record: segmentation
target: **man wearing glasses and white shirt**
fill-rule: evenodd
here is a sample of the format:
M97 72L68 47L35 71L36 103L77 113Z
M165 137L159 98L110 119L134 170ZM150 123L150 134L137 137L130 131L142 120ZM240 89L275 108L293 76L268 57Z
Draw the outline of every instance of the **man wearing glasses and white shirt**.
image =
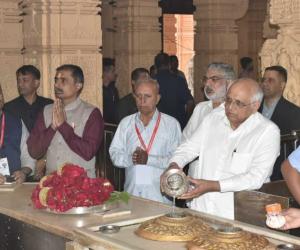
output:
M257 112L261 102L263 94L257 82L246 78L242 78L233 83L229 89L225 101L225 105L222 105L217 109L206 116L204 120L194 134L184 143L179 146L170 160L169 168L181 168L197 157L199 157L199 164L195 172L195 178L189 178L194 188L184 194L179 198L186 199L192 199L191 204L192 209L231 219L234 219L234 192L244 190L259 189L263 183L268 181L271 173L273 165L279 153L280 145L280 133L277 126Z
M200 102L195 108L192 115L183 131L182 136L182 143L186 141L196 130L200 125L203 120L213 109L218 108L220 104L224 102L226 94L228 88L236 78L236 76L232 65L227 64L219 62L215 62L208 65L207 69L206 74L203 78L202 83L204 87L204 91L205 95L209 101ZM198 159L189 164L189 176L194 177L195 168L198 166Z

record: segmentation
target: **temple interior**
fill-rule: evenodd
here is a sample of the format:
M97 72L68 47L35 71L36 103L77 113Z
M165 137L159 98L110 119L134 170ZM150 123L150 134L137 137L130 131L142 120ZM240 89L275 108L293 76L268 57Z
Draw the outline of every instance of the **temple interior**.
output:
M6 103L19 95L16 85L16 71L20 66L29 64L37 67L41 73L41 83L38 91L39 95L55 99L54 82L57 67L63 64L75 64L83 69L85 80L81 98L103 111L102 65L104 57L114 59L117 77L116 86L121 98L132 92L131 73L135 68L142 67L148 69L154 64L154 57L161 52L177 56L180 70L185 74L188 85L196 104L205 100L202 81L208 65L212 62L223 62L232 65L238 76L241 72L240 59L247 56L253 59L254 79L260 81L266 68L272 65L282 65L288 72L288 78L283 95L289 101L300 107L300 0L50 0L0 0L0 81ZM28 183L17 189L9 188L2 193L0 188L0 225L0 249L40 249L50 250L58 249L75 250L98 249L180 249L200 250L207 249L237 249L241 250L262 249L300 249L300 230L290 231L271 230L266 225L266 213L264 209L266 204L280 201L284 208L299 206L291 196L287 187L281 183L272 183L252 192L247 190L234 193L235 220L231 220L178 207L175 213L170 213L170 207L162 203L141 198L133 197L127 205L122 205L114 211L107 210L90 214L62 215L49 211L43 212L35 210L29 200L34 186ZM124 179L124 169L113 167L108 150L118 125L105 123L104 128L104 137L101 150L97 153L96 168L96 175L108 178L112 183L117 191L123 191ZM300 137L300 131L280 138L294 144L295 150ZM232 158L236 151L236 147L232 153Z
M288 69L290 75L284 95L294 103L300 104L298 81L299 73L297 68L298 52L298 1L236 0L235 1L173 0L158 1L148 0L136 1L130 0L114 1L108 0L68 1L34 1L2 0L1 5L1 40L0 44L2 85L6 101L17 96L17 88L10 88L15 76L14 71L22 64L33 64L42 70L42 85L39 91L44 96L53 97L53 80L55 68L63 63L72 62L82 66L86 76L86 84L82 97L101 108L102 104L101 82L102 70L102 57L114 58L116 63L116 71L118 75L117 86L121 97L130 92L130 72L137 67L149 68L153 63L154 56L161 51L178 55L180 69L187 74L190 86L197 102L203 100L201 80L205 66L211 61L222 61L234 65L235 70L239 72L239 58L246 56L252 57L257 78L261 77L261 72L265 67L279 63Z

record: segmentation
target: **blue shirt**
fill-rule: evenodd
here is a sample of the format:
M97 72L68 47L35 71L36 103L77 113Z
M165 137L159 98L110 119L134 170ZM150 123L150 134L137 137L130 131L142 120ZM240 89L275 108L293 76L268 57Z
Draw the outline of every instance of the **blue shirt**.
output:
M265 102L265 100L263 104L262 114L263 116L269 119L271 119L271 118L278 103L280 99L279 97L278 99L274 101L271 105L271 106L268 107Z
M300 146L289 155L288 159L293 168L295 168L299 173L300 171Z

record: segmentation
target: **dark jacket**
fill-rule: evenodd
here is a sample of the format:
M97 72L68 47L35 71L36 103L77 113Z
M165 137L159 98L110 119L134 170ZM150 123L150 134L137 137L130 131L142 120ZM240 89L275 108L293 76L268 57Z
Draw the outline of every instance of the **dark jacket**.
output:
M281 135L289 133L293 130L299 130L300 128L300 108L294 104L290 102L283 97L281 97L276 106L272 115L271 120L279 127Z
M300 128L300 108L294 104L290 102L283 97L281 97L278 102L271 117L271 121L272 121L279 127L281 135L291 133L292 130L299 130ZM281 152L274 165L273 171L271 177L271 181L280 180L284 179L281 173L281 165L284 160L284 154L282 146L281 148ZM293 148L288 146L287 151L288 149L288 154L292 152ZM263 104L258 111L262 112L262 110Z
M162 112L167 114L177 119L180 124L182 129L184 128L187 122L186 105L189 100L194 100L188 88L187 83L183 78L169 72L169 70L161 70L156 74L156 79L158 82L160 87L160 91L161 99L158 105L158 109Z
M22 133L22 124L20 119L11 115L10 114L6 112L5 115L5 123L4 138L4 142L2 147L0 150L0 157L2 158L7 157L8 162L10 171L10 174L13 174L17 169L18 171L21 167L21 162L20 158L21 152L20 148Z
M37 96L36 100L33 104L29 104L24 98L23 96L20 96L6 103L5 102L4 108L5 112L8 112L16 117L21 118L29 132L31 132L32 128L33 128L38 115L43 109L46 105L53 103L53 100L45 97Z
M118 123L125 117L129 115L131 115L137 112L138 112L137 105L136 107L136 102L134 98L132 93L129 94L120 99L117 105L117 123Z
M117 121L116 122L117 113L116 115L117 109L117 104L119 100L119 96L117 88L116 89L115 84L116 83L112 82L107 86L103 86L103 118L105 122L110 123L114 123L114 125Z

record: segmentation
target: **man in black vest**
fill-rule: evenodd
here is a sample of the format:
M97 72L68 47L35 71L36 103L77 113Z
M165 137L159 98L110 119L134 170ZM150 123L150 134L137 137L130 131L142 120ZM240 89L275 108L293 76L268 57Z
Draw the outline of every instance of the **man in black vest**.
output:
M260 108L260 112L267 118L274 122L280 129L281 135L289 133L293 130L300 130L300 108L294 104L290 102L283 97L283 92L287 82L287 72L285 68L279 65L274 66L266 67L264 74L261 85L264 95L264 100ZM271 181L279 180L283 179L282 175L280 171L280 166L284 158L283 153L281 149L281 153L276 162L274 166L272 175L271 176Z

